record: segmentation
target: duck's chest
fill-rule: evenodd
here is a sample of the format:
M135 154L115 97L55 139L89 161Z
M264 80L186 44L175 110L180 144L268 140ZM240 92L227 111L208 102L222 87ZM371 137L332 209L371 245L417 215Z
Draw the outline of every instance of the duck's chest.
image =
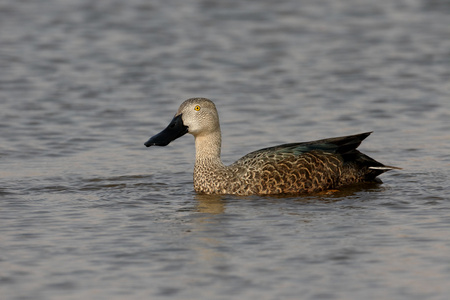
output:
M248 184L242 177L237 169L222 166L218 166L214 168L200 164L196 164L194 168L194 188L196 192L210 194L245 194L244 190Z

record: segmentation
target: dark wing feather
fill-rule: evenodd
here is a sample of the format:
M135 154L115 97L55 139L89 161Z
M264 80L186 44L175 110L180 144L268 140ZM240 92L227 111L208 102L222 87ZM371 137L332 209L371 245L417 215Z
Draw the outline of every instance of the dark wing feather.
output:
M342 158L344 164L352 164L360 168L367 169L367 179L372 179L390 169L399 169L395 167L386 166L381 163L362 153L356 149L364 139L368 137L373 132L366 132L360 134L338 137L306 142L285 144L258 150L250 153L238 160L235 164L248 164L252 161L262 159L271 158L274 162L279 159L283 159L287 156L293 155L298 156L313 151L322 151L326 153L335 154Z
M243 172L242 176L250 174L252 178L260 178L263 192L270 184L271 180L279 180L276 188L288 193L301 191L308 192L330 188L365 181L372 181L380 174L394 168L384 165L355 149L369 136L372 132L361 133L361 134L318 140L309 142L285 144L263 149L249 153L230 166L236 167L236 173ZM292 183L292 178L303 178ZM272 177L270 181L266 176ZM283 187L284 181L287 185Z
M241 159L259 156L266 154L268 155L273 154L287 154L300 155L315 150L319 150L330 153L334 153L343 155L347 153L350 153L358 147L364 139L368 137L372 132L361 133L361 134L339 137L325 139L307 142L285 144L258 150L250 153L241 158Z

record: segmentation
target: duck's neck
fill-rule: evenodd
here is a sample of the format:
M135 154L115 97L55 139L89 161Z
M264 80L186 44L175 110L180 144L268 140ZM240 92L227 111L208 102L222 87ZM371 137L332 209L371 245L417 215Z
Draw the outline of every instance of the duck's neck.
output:
M211 133L202 135L196 136L195 140L196 152L196 165L200 164L203 165L220 166L224 166L220 158L221 150L221 137L220 130Z

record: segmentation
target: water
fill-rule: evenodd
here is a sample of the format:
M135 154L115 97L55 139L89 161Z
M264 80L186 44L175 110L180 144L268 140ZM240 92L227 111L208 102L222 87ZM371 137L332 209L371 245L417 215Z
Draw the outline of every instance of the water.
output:
M3 299L312 299L446 299L450 293L450 205L448 193L450 158L450 50L449 1L293 1L143 1L27 1L2 0L0 6L0 290ZM382 162L404 168L382 175L384 184L352 187L327 196L271 197L200 196L193 193L192 180L194 149L192 136L183 137L165 148L145 148L143 142L166 126L183 99L198 96L213 98L219 110L223 134L223 161L230 163L252 150L278 144L374 131L360 149Z

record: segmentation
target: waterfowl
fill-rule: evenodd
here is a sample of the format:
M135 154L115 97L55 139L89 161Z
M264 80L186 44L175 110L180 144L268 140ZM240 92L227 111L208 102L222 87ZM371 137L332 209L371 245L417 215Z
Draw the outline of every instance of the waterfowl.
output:
M352 184L376 180L377 176L387 171L398 168L384 165L355 149L371 132L307 142L285 144L267 148L252 152L244 156L229 166L223 164L220 157L221 151L221 133L218 113L215 105L211 100L204 98L192 98L183 102L169 125L162 131L152 137L146 142L144 146L166 146L172 141L188 133L192 134L195 138L196 157L193 178L195 192L209 194L263 195L276 194L302 194L320 192Z

